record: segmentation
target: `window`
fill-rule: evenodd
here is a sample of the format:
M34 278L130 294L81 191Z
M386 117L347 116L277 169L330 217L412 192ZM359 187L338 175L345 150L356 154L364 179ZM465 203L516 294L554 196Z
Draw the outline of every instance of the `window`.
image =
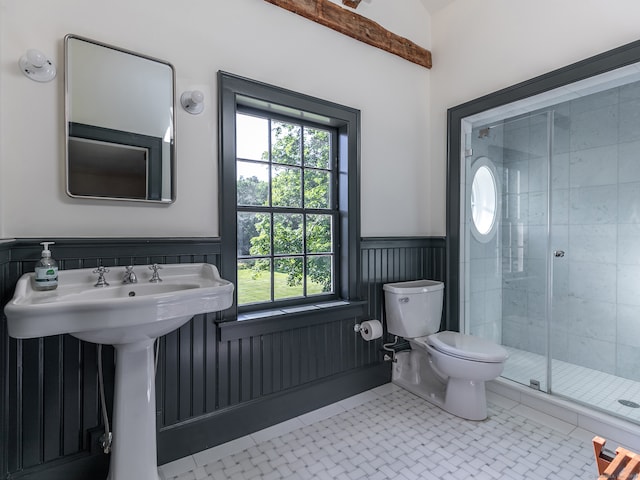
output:
M470 193L471 231L475 238L482 243L486 243L493 238L497 229L497 221L499 214L499 201L498 186L496 178L495 169L490 159L486 157L479 157L474 163L471 169L472 184Z
M220 101L221 215L222 275L236 284L236 307L239 312L250 312L357 298L359 263L359 211L358 174L359 112L351 108L221 72L219 76ZM224 320L232 320L233 312L225 314Z
M335 254L337 249L333 233L336 229L337 212L333 195L337 166L335 150L337 135L336 130L250 111L244 114L240 108L236 114L237 277L237 302L239 306L334 293Z

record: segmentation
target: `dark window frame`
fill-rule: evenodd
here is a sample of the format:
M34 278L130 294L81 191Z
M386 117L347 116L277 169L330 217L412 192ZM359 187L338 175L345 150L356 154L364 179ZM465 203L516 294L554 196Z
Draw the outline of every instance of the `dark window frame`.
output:
M236 141L235 118L239 109L256 109L272 115L282 114L289 118L310 121L318 125L335 128L337 132L337 205L338 212L336 266L336 293L328 301L358 301L360 293L360 258L359 254L360 230L360 111L356 109L220 71L218 75L219 109L219 159L220 163L219 186L221 247L220 271L223 277L237 284L237 243L236 220L237 207L236 188ZM250 311L255 320L255 310L265 310L265 318L273 319L273 309L312 304L321 300L313 297L247 307L237 308L237 292L234 292L234 305L222 314L222 321L236 321L239 313Z

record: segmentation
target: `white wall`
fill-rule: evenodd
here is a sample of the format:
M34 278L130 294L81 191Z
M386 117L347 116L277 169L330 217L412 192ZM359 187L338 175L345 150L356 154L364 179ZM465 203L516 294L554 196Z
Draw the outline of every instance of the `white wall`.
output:
M426 208L430 196L425 185L429 139L429 87L430 71L333 31L260 0L193 0L185 3L171 0L113 0L106 2L79 0L0 0L0 203L0 238L21 237L218 236L218 229L216 71L222 70L354 107L362 110L362 236L421 235L432 230ZM177 114L177 146L178 186L176 203L169 206L71 199L64 192L64 66L63 37L69 32L170 61L177 70L177 92L197 88L206 94L204 114L193 117L179 108ZM429 49L430 45L430 17L419 0L395 0L391 2L362 2L357 12ZM29 48L37 48L52 56L60 73L52 83L38 84L20 74L16 60Z
M640 3L636 0L541 0L537 1L515 0L457 0L432 16L432 45L434 66L431 78L431 140L429 168L429 193L428 204L433 207L427 220L429 234L445 235L446 156L446 109L636 40L640 40Z

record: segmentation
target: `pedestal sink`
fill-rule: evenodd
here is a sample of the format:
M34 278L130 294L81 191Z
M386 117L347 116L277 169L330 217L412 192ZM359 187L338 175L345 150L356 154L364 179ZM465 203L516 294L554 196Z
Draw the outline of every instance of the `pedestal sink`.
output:
M158 480L156 444L154 351L153 344L156 338L179 327L198 314L223 310L231 306L233 299L233 284L221 278L216 267L209 264L177 264L161 266L160 274L162 281L150 283L151 273L146 266L136 267L138 283L122 285L123 267L111 267L107 277L110 286L94 287L97 277L93 269L59 271L59 287L52 291L36 291L32 273L23 275L17 283L14 297L5 307L9 335L15 338L32 338L62 334L69 334L89 342L114 345L116 352L113 435L109 480Z

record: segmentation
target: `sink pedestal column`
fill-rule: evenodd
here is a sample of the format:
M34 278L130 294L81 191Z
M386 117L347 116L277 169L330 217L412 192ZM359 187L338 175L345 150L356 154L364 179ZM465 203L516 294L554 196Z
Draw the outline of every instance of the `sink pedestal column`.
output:
M159 480L157 464L156 434L155 369L153 339L133 343L114 345L116 352L116 363L113 420L113 439L108 480Z

